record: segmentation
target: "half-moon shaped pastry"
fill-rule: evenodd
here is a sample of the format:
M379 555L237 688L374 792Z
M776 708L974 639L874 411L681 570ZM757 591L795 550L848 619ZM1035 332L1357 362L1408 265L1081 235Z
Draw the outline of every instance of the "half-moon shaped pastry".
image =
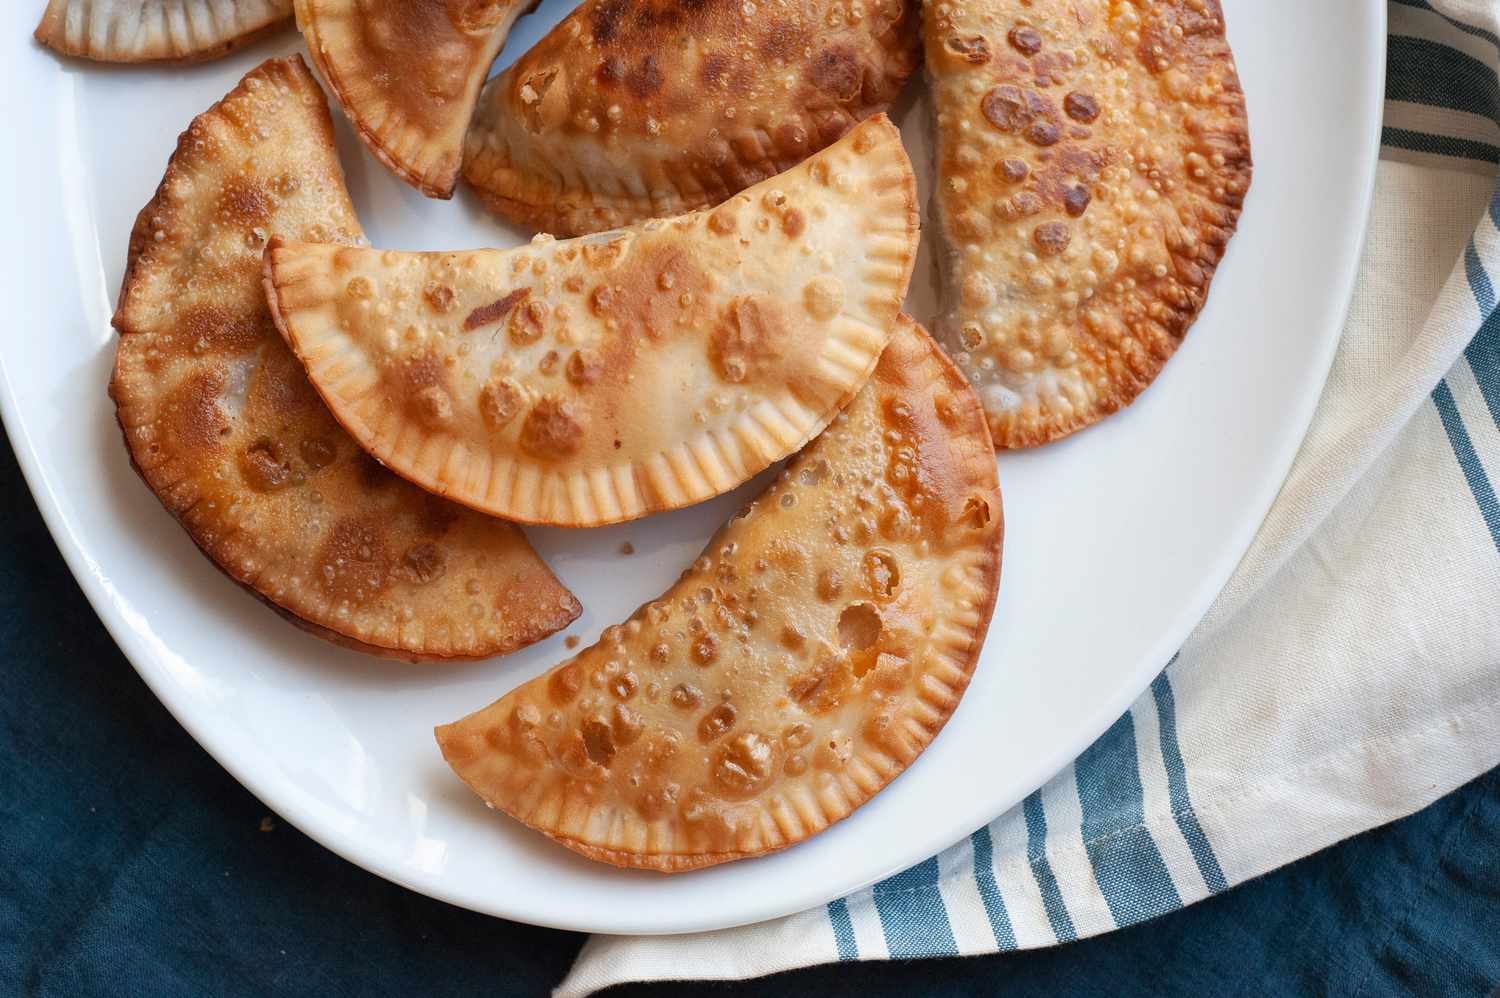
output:
M34 35L37 41L62 54L99 61L127 63L154 61L194 62L214 59L288 21L292 15L292 0L49 0Z
M1086 0L976 0L968 3L928 3L924 9L926 58L937 122L937 216L945 294L936 335L976 386L998 448L1033 447L1083 428L1133 401L1157 376L1202 308L1212 276L1234 230L1252 174L1245 107L1218 0L1162 0L1138 5Z
M740 0L587 0L498 78L487 84L466 142L464 176L492 211L526 225L565 236L588 233L713 205L793 165L842 136L855 123L889 107L918 62L918 0L873 0L863 9L825 0L800 0L758 5Z
M296 19L317 69L369 150L401 179L432 198L450 198L461 166L463 140L481 87L515 20L535 5L536 0L295 0Z
M362 239L336 154L327 104L299 57L262 64L183 133L156 195L136 219L115 327L121 332L111 390L133 464L202 550L229 576L318 635L363 650L411 660L490 656L533 642L566 625L581 612L577 602L536 555L517 528L438 499L387 472L362 452L327 411L275 329L261 292L261 248L271 235L351 241Z
M333 412L365 448L391 469L436 493L509 520L589 527L690 504L727 491L804 445L858 391L885 346L905 293L918 239L914 179L895 127L882 114L802 165L710 211L564 242L541 237L517 249L423 254L273 241L266 252L266 289L277 323Z
M773 851L799 842L849 814L910 765L952 714L971 677L997 596L1003 527L996 466L982 410L963 376L926 335L907 321L898 330L872 378L842 416L790 464L778 481L725 526L673 587L577 656L436 734L443 755L459 776L488 803L593 860L674 873Z

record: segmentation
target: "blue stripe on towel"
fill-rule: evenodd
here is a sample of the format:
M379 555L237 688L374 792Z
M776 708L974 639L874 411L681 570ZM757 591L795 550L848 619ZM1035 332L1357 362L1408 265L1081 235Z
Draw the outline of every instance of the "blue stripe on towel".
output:
M1391 35L1387 43L1387 70L1385 99L1430 105L1465 112L1493 120L1500 109L1500 86L1495 69L1459 50L1420 38Z
M1466 276L1480 313L1482 322L1487 320L1496 309L1496 295L1492 281L1479 256L1472 239L1466 248L1464 257Z
M845 899L840 898L828 903L827 912L833 930L839 958L842 961L859 959L859 952L851 920Z
M1177 734L1175 700L1171 684L1165 670L1152 682L1151 689L1158 719L1161 752L1167 774L1169 794L1174 819L1190 849L1200 873L1211 894L1227 889L1227 883L1212 846L1198 820L1189 795L1185 766Z
M1431 394L1455 455L1496 547L1500 551L1500 504L1475 450L1446 380L1440 381Z
M1051 928L1058 943L1077 939L1075 928L1068 912L1046 853L1046 818L1039 791L1027 796L1022 804L1028 837L1027 847L1029 864L1040 892Z
M1500 164L1500 148L1486 143L1471 140L1414 131L1387 126L1382 129L1382 145L1412 151Z
M1469 363L1491 416L1500 428L1500 311L1496 311L1484 322L1479 333L1465 350L1465 357Z
M1500 37L1494 33L1481 27L1458 20L1433 8L1427 0L1390 0L1395 4L1434 13L1456 29L1469 35L1483 39L1500 48Z
M1132 715L1128 711L1075 762L1084 842L1100 889L1117 925L1130 925L1183 906L1156 843L1145 826L1143 794Z
M956 942L938 884L939 876L938 859L933 857L879 883L873 889L873 898L882 926L889 954L893 958L947 956L957 955Z
M974 873L977 889L983 903L997 947L1002 950L1012 950L1016 948L1015 936L1003 898L999 890L994 867L993 844L988 826L982 827L971 836Z

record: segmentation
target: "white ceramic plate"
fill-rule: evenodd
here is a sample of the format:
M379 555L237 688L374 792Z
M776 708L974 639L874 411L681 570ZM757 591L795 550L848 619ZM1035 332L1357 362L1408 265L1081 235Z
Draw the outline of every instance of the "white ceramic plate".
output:
M1356 270L1378 142L1384 59L1384 4L1375 0L1225 0L1230 33L1248 98L1256 175L1243 219L1201 318L1156 385L1131 409L1061 444L999 459L1008 531L999 606L974 682L948 727L912 768L873 801L817 839L773 856L670 878L594 865L487 809L449 772L433 744L432 725L460 717L566 656L561 635L507 659L452 667L411 668L339 649L290 628L207 563L130 470L105 389L115 345L109 323L133 217L153 192L178 132L260 59L302 47L292 32L216 63L184 69L114 68L58 60L29 41L42 0L15 0L0 15L2 189L16 198L0 240L8 317L0 332L0 407L21 464L59 548L105 624L152 689L201 744L268 806L337 853L389 879L462 906L524 921L585 931L669 933L746 923L817 905L923 859L1009 808L1085 748L1150 683L1228 578L1280 486L1309 420L1330 362ZM595 531L528 530L533 541L587 608L569 632L588 640L669 585L720 522L761 486L759 482L696 508ZM374 244L417 250L517 244L526 234L495 224L465 195L451 203L427 201L389 177L339 126L353 198ZM509 63L567 11L573 0L549 0L515 32L501 62ZM916 162L923 163L922 109L913 101L901 112ZM918 317L932 314L930 288L915 287L912 306Z

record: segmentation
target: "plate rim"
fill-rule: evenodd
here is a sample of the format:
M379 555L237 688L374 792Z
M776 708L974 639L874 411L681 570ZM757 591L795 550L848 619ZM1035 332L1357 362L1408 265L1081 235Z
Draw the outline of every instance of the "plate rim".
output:
M6 356L0 351L0 417L22 473L55 546L97 616L138 675L183 729L232 777L272 811L341 858L409 890L480 913L550 928L605 934L669 935L729 928L792 914L846 895L926 858L932 850L923 848L874 875L828 883L791 898L784 895L731 919L682 919L663 925L628 927L617 917L606 927L584 918L540 917L502 903L477 904L436 882L422 881L370 851L360 832L347 832L304 811L295 796L278 795L272 778L257 775L248 761L233 754L207 730L207 720L175 696L165 671L144 665L153 655L144 637L129 624L100 575L60 500L20 409ZM1286 412L1261 491L1247 506L1260 512L1244 520L1194 594L1111 697L1098 697L1079 731L1087 734L1038 755L1024 768L1034 776L1023 781L1034 791L1078 756L1145 691L1207 611L1244 556L1286 480L1309 429L1342 337L1330 331L1323 338L1310 366L1316 373ZM1383 0L1364 0L1367 29L1354 53L1369 60L1372 68L1360 120L1365 139L1357 202L1363 206L1355 235L1342 246L1344 257L1328 269L1340 293L1328 296L1328 313L1310 327L1341 330L1349 312L1367 233L1379 159L1386 55L1387 11ZM20 60L6 60L11 94L24 92L14 79ZM1019 803L1024 793L982 821L980 827ZM7 258L21 252L15 238L4 241ZM21 198L26 187L14 181L5 187ZM22 170L17 157L6 165L6 172Z

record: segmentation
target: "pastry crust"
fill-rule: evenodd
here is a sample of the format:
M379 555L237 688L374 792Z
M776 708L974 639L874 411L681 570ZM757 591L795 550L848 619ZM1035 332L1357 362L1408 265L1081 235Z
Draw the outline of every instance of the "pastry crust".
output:
M522 224L561 235L578 235L711 206L796 164L842 136L855 123L890 106L918 62L918 0L873 0L866 7L818 0L776 0L758 5L735 0L587 0L506 71L487 84L466 142L464 176L492 211Z
M945 299L936 335L975 384L999 449L1038 445L1076 431L1129 404L1154 380L1197 316L1238 219L1252 171L1245 105L1217 0L991 0L962 4L932 0L924 10L926 55L937 124L937 221Z
M382 463L423 487L488 513L521 522L590 527L691 504L731 489L809 441L860 388L890 336L909 278L918 238L914 179L895 127L882 114L805 163L709 211L570 242L541 237L520 249L417 254L273 241L266 251L266 292L277 323L336 417Z
M106 62L128 63L162 61L189 63L216 59L291 20L293 0L49 0L34 35L38 42L64 55Z
M907 320L900 325L873 376L842 416L792 462L774 484L724 527L673 587L577 656L459 722L436 728L437 743L450 766L485 802L593 860L675 873L783 849L817 833L869 799L914 761L951 715L969 681L992 615L999 579L1003 524L995 461L982 410L963 376L926 335Z
M401 179L431 198L451 198L460 168L464 135L481 87L515 20L535 6L537 0L295 0L296 17L316 68L370 151Z
M344 186L326 102L300 57L262 64L184 132L155 196L136 219L115 326L121 333L110 391L135 469L211 560L235 580L315 634L350 647L408 660L486 657L536 641L577 618L580 606L535 554L517 528L439 500L394 476L363 454L327 411L277 332L266 307L260 281L262 244L272 234L353 242L363 238Z

